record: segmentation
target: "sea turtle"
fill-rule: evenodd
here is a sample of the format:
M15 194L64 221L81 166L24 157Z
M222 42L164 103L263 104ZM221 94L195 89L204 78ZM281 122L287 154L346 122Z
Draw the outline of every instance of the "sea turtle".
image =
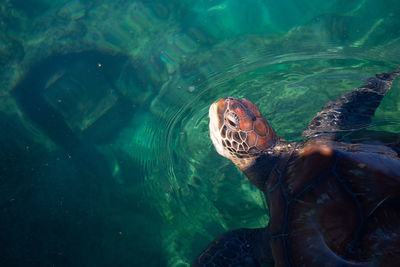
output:
M390 88L394 79L400 74L400 68L366 80L366 84L343 94L337 99L324 105L323 109L310 122L307 129L303 132L304 142L291 143L279 138L255 105L248 100L230 97L224 98L212 104L209 110L210 122L210 137L218 153L232 161L265 196L269 209L270 221L268 227L257 229L241 229L228 232L214 240L196 259L192 266L400 266L400 138L395 142L372 140L367 144L364 137L362 143L344 142L343 135L358 129L363 129L369 122L384 95Z

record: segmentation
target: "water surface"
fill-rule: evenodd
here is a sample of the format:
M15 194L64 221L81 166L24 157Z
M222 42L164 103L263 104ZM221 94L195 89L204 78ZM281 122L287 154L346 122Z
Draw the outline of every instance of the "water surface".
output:
M217 155L208 136L208 107L222 96L245 97L257 104L280 136L291 141L299 141L301 132L323 104L347 90L357 87L374 74L395 69L400 61L400 4L395 1L362 0L358 1L303 1L287 0L278 2L253 0L199 1L182 0L158 1L3 1L0 5L0 74L1 78L0 101L0 218L1 264L5 266L187 266L211 240L223 232L242 227L263 227L268 223L267 208L263 197L229 161ZM378 109L369 130L398 133L400 129L400 86L397 80Z

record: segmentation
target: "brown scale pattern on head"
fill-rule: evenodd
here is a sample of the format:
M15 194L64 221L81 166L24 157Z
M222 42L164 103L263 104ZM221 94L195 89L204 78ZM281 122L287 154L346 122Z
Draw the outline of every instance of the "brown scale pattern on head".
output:
M245 155L248 154L256 154L274 145L277 141L277 137L273 130L268 123L262 116L256 105L246 99L230 98L221 98L217 103L219 120L220 124L219 127L223 147L233 153Z

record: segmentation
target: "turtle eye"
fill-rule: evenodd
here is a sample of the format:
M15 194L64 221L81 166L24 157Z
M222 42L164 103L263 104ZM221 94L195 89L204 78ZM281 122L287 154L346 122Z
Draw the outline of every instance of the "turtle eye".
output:
M238 127L238 119L236 114L232 113L228 113L225 119L229 127L234 128L232 129L237 129Z
M235 128L237 127L237 124L233 121L229 119L227 120L230 125L231 126Z

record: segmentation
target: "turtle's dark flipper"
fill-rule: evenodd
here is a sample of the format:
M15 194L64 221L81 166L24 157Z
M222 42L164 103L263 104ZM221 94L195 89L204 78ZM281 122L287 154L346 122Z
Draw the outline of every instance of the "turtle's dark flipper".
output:
M338 99L331 101L324 105L322 111L317 114L310 122L307 129L301 134L307 139L309 139L325 137L335 139L345 132L352 131L364 128L370 123L370 120L384 96L391 87L393 81L400 73L400 69L395 70L395 71L379 74L372 78L366 79L368 83L358 88L356 88L341 95Z
M248 266L250 267L273 266L274 264L271 253L271 249L269 245L269 236L267 228L260 228L258 229L240 229L228 232L222 235L209 244L207 248L201 253L192 265L192 267L209 266Z

